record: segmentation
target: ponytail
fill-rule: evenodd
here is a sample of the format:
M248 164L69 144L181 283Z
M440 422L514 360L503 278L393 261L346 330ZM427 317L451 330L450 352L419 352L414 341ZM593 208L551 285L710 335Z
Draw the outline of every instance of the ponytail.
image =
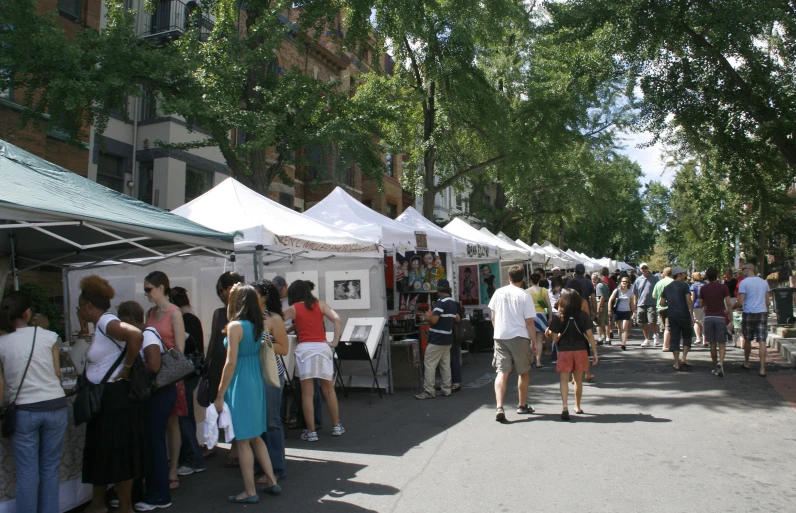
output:
M32 307L32 301L28 295L19 291L14 291L4 298L0 304L0 328L6 333L13 333L17 329L14 325L15 320L22 319L26 311Z

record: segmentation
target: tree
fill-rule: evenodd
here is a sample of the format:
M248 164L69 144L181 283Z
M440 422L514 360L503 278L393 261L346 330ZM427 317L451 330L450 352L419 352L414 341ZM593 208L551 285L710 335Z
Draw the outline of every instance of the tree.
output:
M128 96L141 96L143 86L150 97L157 98L159 111L178 115L208 135L193 142L168 146L181 149L218 146L233 176L264 194L276 177L288 182L285 166L306 162L305 148L315 146L324 149L334 163L332 172L356 164L365 174L380 179L383 174L378 120L395 114L379 105L361 101L335 82L318 81L300 69L281 71L274 56L283 45L294 44L303 49L315 43L313 38L335 22L342 2L328 0L300 3L295 9L292 1L251 0L241 4L232 0L208 0L190 15L192 21L179 39L157 42L141 40L135 33L134 12L124 10L121 3L108 2L108 26L100 32L85 30L70 44L50 15L38 16L34 0L2 0L11 7L4 11L5 28L0 31L0 47L11 49L0 57L0 69L10 70L16 84L25 86L24 104L32 115L51 114L51 126L65 131L73 142L79 141L86 126L93 124L102 133L112 110L123 107ZM216 23L208 30L207 13L213 13Z
M796 59L796 7L790 0L729 0L721 2L672 0L652 2L645 0L573 0L569 2L546 2L562 39L578 40L596 32L612 34L608 50L614 51L627 73L628 96L633 98L635 87L643 94L637 128L660 134L676 132L693 153L699 153L699 145L709 143L721 161L730 164L747 159L750 154L766 155L760 167L731 166L730 180L737 181L769 173L773 179L788 187L796 172L796 121L791 114L796 108L796 76L792 72ZM767 165L770 151L775 152L786 172L779 173Z

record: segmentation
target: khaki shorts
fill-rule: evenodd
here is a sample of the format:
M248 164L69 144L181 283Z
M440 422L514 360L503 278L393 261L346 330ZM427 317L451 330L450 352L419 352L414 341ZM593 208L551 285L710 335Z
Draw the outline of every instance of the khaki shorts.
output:
M597 326L608 326L609 324L608 305L606 304L599 312L597 318Z
M704 307L700 308L694 308L693 311L694 315L694 319L696 323L703 323L705 319L705 311Z
M493 365L498 373L509 373L513 371L519 374L524 374L530 369L532 362L532 355L529 338L516 337L511 339L495 339Z
M653 323L657 324L658 320L658 312L655 306L648 307L637 307L636 317L639 324L646 324Z

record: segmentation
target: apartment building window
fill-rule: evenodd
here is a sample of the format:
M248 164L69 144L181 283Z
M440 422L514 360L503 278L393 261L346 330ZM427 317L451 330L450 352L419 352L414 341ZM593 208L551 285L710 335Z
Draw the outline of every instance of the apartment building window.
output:
M185 201L186 203L200 196L206 192L209 191L212 186L212 175L208 172L186 169L185 194Z
M97 162L98 167L97 172L97 183L119 192L124 192L124 184L125 158L100 152Z
M364 200L363 203L365 206L371 209L373 208L372 205L372 200Z
M60 13L66 15L66 16L75 20L80 20L82 13L82 0L57 0L57 8Z
M154 164L152 160L148 162L141 162L139 165L139 172L138 199L146 203L154 205L153 197L154 179Z
M394 176L393 169L393 157L392 153L387 153L385 157L386 157L386 169L385 174L390 177Z
M285 207L293 209L294 207L293 200L293 196L287 193L279 192L278 202Z
M308 157L309 165L308 165L310 177L316 180L319 178L321 169L322 161L322 151L320 145L316 145L310 148Z
M4 89L0 85L0 99L4 99L9 101L13 101L13 93L10 78L10 73L6 70L0 68L0 79L9 85Z
M343 183L351 187L355 187L355 170L353 165L351 165L346 167L344 172L343 179Z
M398 215L398 206L390 203L386 203L386 216L392 219L395 219Z

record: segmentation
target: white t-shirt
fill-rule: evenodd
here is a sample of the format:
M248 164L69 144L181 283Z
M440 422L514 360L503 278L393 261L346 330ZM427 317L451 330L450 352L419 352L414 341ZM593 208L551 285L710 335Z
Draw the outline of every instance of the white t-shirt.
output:
M112 366L119 356L126 344L125 342L117 342L102 333L107 333L107 326L110 322L119 320L118 316L108 313L102 315L97 323L93 338L86 354L86 376L89 381L96 384L100 383L105 375ZM124 367L124 363L122 360L107 382L114 382Z
M525 319L535 318L536 312L533 299L522 288L511 285L507 285L498 289L494 294L488 306L492 312L492 316L494 327L494 339L505 340L519 337L524 338L530 338Z
M36 332L36 341L30 365L17 401L18 405L31 404L61 398L65 395L60 381L55 373L52 351L53 346L57 341L57 334L49 330L38 328ZM34 333L34 327L17 328L14 332L0 336L0 379L4 379L4 400L6 404L14 400L31 353Z
M147 327L143 332L143 341L142 346L140 351L140 355L143 361L146 362L145 352L144 350L149 346L154 345L158 346L161 354L165 351L159 334L156 329L152 327Z

